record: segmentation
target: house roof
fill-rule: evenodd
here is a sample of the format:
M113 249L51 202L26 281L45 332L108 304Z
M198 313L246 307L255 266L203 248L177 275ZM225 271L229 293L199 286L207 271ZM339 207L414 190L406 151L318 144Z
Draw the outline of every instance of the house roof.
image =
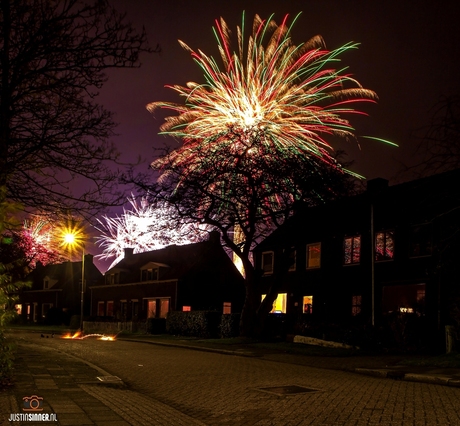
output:
M36 289L37 286L42 288L44 279L48 278L54 282L50 282L52 290L64 288L68 282L81 280L82 266L82 262L80 261L75 262L67 261L59 264L49 264L44 266L38 261L36 268L26 277L26 281L32 281L33 284L32 289ZM94 280L101 278L102 274L92 262L92 255L85 255L85 277L87 281L90 277Z
M388 186L386 180L378 178L368 181L368 189L364 192L355 196L347 197L318 206L301 209L257 246L255 250L260 251L290 241L289 235L295 235L299 236L307 231L311 236L317 232L334 232L339 228L344 231L344 224L351 229L354 221L362 226L363 220L370 220L370 205L374 205L374 216L383 224L390 225L404 222L414 225L432 222L443 215L447 214L460 205L460 169L447 172L399 184ZM320 229L314 224L318 221L329 224L329 230Z
M163 267L161 278L163 280L180 279L189 274L213 268L218 264L237 271L230 259L221 246L219 239L219 235L214 235L207 241L184 245L172 245L161 249L135 254L126 251L123 259L107 271L106 275L121 271L125 271L124 282L135 282L139 281L139 271L149 265Z

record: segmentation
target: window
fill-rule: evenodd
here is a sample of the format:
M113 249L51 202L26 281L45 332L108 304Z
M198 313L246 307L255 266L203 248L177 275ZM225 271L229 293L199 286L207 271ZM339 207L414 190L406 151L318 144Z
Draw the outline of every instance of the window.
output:
M112 301L107 301L106 314L106 316L111 317L113 317L114 313L114 302Z
M22 313L22 305L20 304L15 304L15 310L18 315L21 315Z
M304 296L303 299L303 307L302 312L305 314L312 314L313 302L313 296Z
M356 264L360 264L361 236L355 236L353 237L344 237L344 253L343 262L345 265Z
M151 269L143 269L141 272L141 282L148 281L158 280L158 269L154 269L150 268Z
M98 303L97 312L97 316L105 316L105 302L103 301L99 301Z
M271 251L269 252L263 252L262 255L262 269L264 274L272 274L273 272L274 257L274 253Z
M431 225L420 225L419 226L415 226L411 229L410 246L410 257L417 257L428 256L432 254L431 233Z
M122 320L126 320L127 316L127 301L125 300L121 300L120 303L120 308L121 318Z
M139 313L139 301L136 299L134 299L130 302L132 302L132 317L134 318L138 317Z
M231 302L224 302L223 305L223 314L231 314Z
M150 318L156 318L156 299L152 299L147 301L147 310L148 314L147 317Z
M43 303L42 306L42 318L45 318L47 313L49 310L49 309L53 307L53 304L47 303Z
M183 306L182 309L183 312L190 312L191 310L191 306Z
M353 295L352 298L352 316L356 316L361 313L362 303L362 296L360 295Z
M375 260L377 261L392 260L394 257L394 231L384 231L376 233L375 238Z
M147 299L147 306L148 318L166 318L169 311L170 305L170 298L160 298L158 299ZM188 307L183 306L183 309Z
M289 252L289 271L295 271L296 269L296 251L294 247L292 247Z
M277 297L272 306L272 311L271 309L270 313L286 313L287 295L287 293L279 293ZM262 302L266 296L264 293L262 296Z
M160 313L159 317L162 318L166 318L167 315L169 311L169 303L170 303L169 299L165 299L160 299Z
M382 305L383 313L399 312L402 313L415 313L418 315L424 315L425 311L425 300L426 286L423 282L422 284L415 284L389 285L383 287L383 294Z
M320 268L321 252L321 243L316 243L312 244L308 244L307 247L307 254L306 265L307 269L318 268Z

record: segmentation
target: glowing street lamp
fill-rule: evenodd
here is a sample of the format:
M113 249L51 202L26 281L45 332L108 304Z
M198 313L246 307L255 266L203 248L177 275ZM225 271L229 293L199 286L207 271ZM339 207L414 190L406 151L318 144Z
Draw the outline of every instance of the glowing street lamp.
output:
M81 288L80 321L80 332L83 333L83 321L84 301L85 279L85 257L84 234L82 228L74 225L68 225L62 229L62 245L71 253L81 247L82 253L82 279Z

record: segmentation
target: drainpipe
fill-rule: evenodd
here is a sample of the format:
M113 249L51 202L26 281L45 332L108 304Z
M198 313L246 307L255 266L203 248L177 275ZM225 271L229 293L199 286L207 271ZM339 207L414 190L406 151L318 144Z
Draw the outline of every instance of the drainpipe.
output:
M370 240L371 238L371 311L372 309L371 316L371 323L374 328L375 324L375 253L374 230L374 207L371 201L371 212L370 218L371 224L370 228L371 234Z

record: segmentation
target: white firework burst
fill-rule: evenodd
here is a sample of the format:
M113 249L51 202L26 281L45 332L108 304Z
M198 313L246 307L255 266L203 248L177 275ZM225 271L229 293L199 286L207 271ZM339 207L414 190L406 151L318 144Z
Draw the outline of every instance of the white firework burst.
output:
M111 268L123 258L125 248L133 248L135 253L157 250L172 244L182 245L206 240L209 231L208 227L191 224L183 224L174 219L175 208L165 203L161 204L149 204L146 198L142 198L139 204L133 195L129 200L131 206L130 210L123 209L123 215L113 217L103 216L102 220L97 219L100 226L95 228L102 234L95 241L104 251L95 257L107 260L115 258L109 268Z

